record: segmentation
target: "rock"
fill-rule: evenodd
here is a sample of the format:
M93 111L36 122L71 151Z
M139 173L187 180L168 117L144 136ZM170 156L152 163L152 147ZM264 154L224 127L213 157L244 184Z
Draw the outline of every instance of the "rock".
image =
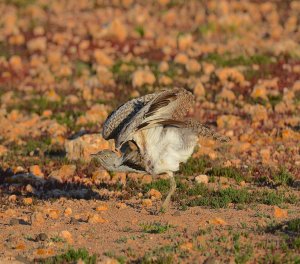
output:
M65 209L64 214L66 216L70 216L72 213L72 209L69 207Z
M143 199L142 202L142 206L145 207L151 207L152 205L152 203L151 199Z
M110 181L111 180L111 176L110 175L106 170L95 170L97 171L93 172L92 177L93 181L105 182L103 183L105 183Z
M262 158L263 163L268 163L270 160L271 153L269 148L264 148L260 150L260 154Z
M84 125L90 123L100 123L104 122L108 115L107 108L107 106L103 104L94 104L85 114L85 115L79 117L76 122L77 125Z
M147 184L151 183L153 179L152 180L152 175L147 175L149 174L145 175L142 177L142 179L141 183L143 184Z
M217 118L217 126L220 128L235 128L237 125L240 119L239 117L232 115L222 115Z
M6 155L7 154L8 150L5 146L1 145L0 146L0 157Z
M37 165L32 165L32 167L31 165L29 169L30 173L31 173L36 176L43 178L44 178L44 176L43 172L42 172L40 167Z
M99 223L104 223L108 222L108 221L104 219L100 216L96 214L93 214L89 216L88 219L88 223L94 224Z
M114 147L110 145L109 141L104 140L102 136L99 134L87 134L72 140L66 140L65 145L66 153L68 159L71 160L76 160L81 159L85 161L90 161L91 159L91 154L94 154L104 149L113 149Z
M122 203L120 202L116 204L116 207L119 209L123 209L127 208L127 205L124 203Z
M61 183L69 179L73 176L74 176L76 170L76 166L74 165L64 165L58 170L56 170L52 172L51 173L49 176L50 179L53 179Z
M224 68L216 71L217 76L219 79L222 85L226 85L232 82L242 85L245 81L245 78L242 73L237 70L238 69L230 68Z
M260 98L266 100L268 99L267 95L267 91L264 85L256 85L253 90L251 94L251 97L255 99L258 98Z
M60 215L60 214L59 210L53 209L48 209L47 212L48 210L47 214L49 218L50 216L50 218L55 220L59 219Z
M189 59L187 55L183 53L180 53L176 55L174 59L174 62L180 64L184 64L184 65L188 63Z
M69 231L65 230L64 230L60 232L60 237L61 237L66 240L67 243L72 244L73 244L74 241L72 235Z
M17 198L17 196L15 195L10 195L8 198L9 203L10 202L14 202L12 203L16 202Z
M200 81L195 84L193 89L194 93L198 99L199 98L204 97L206 92L205 93L205 89L202 83Z
M29 197L27 198L23 198L23 203L26 205L31 205L33 203L33 199Z
M149 70L143 70L139 69L134 72L132 78L132 83L133 87L140 87L146 84L151 85L153 85L156 80L156 79L153 73Z
M218 94L218 98L224 99L225 100L232 101L236 100L236 97L234 93L232 93L234 92L228 89L224 88L223 88L221 92Z
M28 50L32 52L37 51L42 51L42 52L46 50L47 46L47 41L46 37L37 37L39 38L34 38L30 40L27 42L27 46Z
M183 50L187 50L192 44L193 42L193 38L191 34L187 34L180 36L178 39L178 45L179 49L183 51Z
M101 206L97 206L95 210L98 211L107 211L108 210L108 206L106 205L99 205Z
M164 61L162 61L159 65L159 70L162 74L163 73L169 70L169 66L168 62Z
M36 236L35 241L37 242L42 241L46 241L48 238L47 234L45 233L40 233Z
M186 70L190 73L196 73L200 71L201 70L201 66L198 62L198 61L194 59L192 59L188 60L188 61L185 66L186 66Z
M117 39L118 41L122 42L126 40L127 36L128 35L126 26L118 19L115 19L110 25L108 30L108 34L113 37Z
M181 250L189 251L193 250L193 243L189 242L188 242L181 244L180 247Z
M199 175L195 177L195 181L199 184L201 183L206 184L208 184L209 180L208 176L206 175Z
M158 190L152 189L149 191L148 191L147 195L152 199L156 200L160 200L162 197L162 195Z
M226 223L222 218L216 217L216 218L209 220L210 225L211 224L218 225L227 225L227 221Z
M31 216L31 225L36 226L40 226L44 224L45 220L43 214L39 212L34 212Z
M284 209L282 209L276 206L274 206L274 217L277 218L284 218L288 217L288 211Z
M94 52L94 56L97 63L101 65L107 66L109 67L113 65L113 60L105 53L101 50L100 49L96 49Z

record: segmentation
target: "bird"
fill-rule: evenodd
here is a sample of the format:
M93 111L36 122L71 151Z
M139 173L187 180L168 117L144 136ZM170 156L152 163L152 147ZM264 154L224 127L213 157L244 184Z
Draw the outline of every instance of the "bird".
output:
M121 105L109 115L103 125L102 135L105 140L113 139L115 141L116 151L121 152L120 158L115 151L109 150L104 150L92 155L97 159L104 168L110 171L118 171L144 173L148 173L154 176L164 173L167 174L170 180L170 189L161 207L161 210L167 210L172 196L176 189L176 182L174 177L174 173L179 170L180 163L185 163L192 154L197 144L199 136L210 137L221 142L228 142L230 138L220 135L210 128L196 120L187 116L189 109L193 107L195 102L195 97L191 92L183 88L177 88L170 89L165 89L133 99Z

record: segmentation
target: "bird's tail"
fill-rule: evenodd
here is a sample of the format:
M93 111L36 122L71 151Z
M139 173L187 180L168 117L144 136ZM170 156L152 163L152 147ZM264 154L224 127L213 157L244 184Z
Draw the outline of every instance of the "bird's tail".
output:
M213 138L213 139L223 143L225 142L229 142L231 140L229 137L221 135L209 127L200 123L199 121L192 119L188 119L186 122L188 128L189 128L199 135L199 136Z

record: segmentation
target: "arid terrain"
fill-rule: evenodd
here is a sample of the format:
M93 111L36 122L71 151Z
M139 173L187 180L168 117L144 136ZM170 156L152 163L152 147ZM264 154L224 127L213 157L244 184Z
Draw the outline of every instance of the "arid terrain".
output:
M139 0L1 0L0 6L0 263L254 263L300 263L300 1L170 0L145 1ZM229 143L219 143L207 138L200 138L194 154L176 175L178 189L173 197L170 210L158 213L159 208L169 189L169 182L166 175L153 176L133 173L114 173L106 171L89 155L104 149L114 149L114 142L104 140L101 135L102 124L113 109L130 99L171 87L184 87L195 95L196 105L188 114L231 139Z

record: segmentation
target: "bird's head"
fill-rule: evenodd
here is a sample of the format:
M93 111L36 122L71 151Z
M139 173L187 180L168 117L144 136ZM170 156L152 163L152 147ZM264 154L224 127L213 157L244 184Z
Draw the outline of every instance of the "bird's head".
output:
M92 158L94 158L99 161L104 168L108 170L112 170L117 167L119 162L119 158L118 156L114 151L110 150L102 150L97 153L93 154L91 154Z

